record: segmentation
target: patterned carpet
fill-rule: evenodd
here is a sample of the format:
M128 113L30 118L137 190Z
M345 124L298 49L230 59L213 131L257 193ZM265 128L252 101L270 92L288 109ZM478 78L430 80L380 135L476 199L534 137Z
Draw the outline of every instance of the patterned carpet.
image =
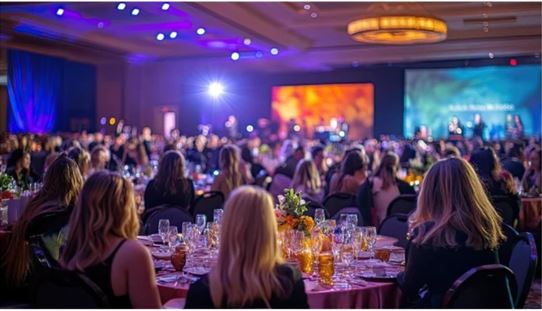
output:
M542 307L542 297L541 278L536 278L532 286L526 301L524 308L527 309L541 309Z

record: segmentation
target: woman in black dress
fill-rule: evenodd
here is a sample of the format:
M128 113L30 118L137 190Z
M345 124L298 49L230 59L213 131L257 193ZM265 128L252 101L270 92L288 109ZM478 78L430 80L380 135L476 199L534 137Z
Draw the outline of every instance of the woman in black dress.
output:
M502 220L491 204L476 173L470 164L461 158L451 157L435 163L424 178L418 200L417 208L410 218L413 238L409 247L405 272L398 277L398 282L404 294L410 301L417 300L418 307L440 308L443 296L457 278L470 269L482 265L498 263L497 248L504 237L501 227ZM423 288L424 293L420 299L419 294Z
M184 157L179 151L173 150L165 152L160 161L157 175L147 185L144 196L145 206L145 211L153 207L166 204L178 206L188 211L189 207L192 203L194 199L194 186L191 179L184 177Z
M243 186L233 191L225 206L225 211L222 224L220 249L217 264L209 274L190 286L187 297L186 308L309 308L301 273L295 268L284 264L280 254L276 221L274 214L272 198L264 189L248 186Z

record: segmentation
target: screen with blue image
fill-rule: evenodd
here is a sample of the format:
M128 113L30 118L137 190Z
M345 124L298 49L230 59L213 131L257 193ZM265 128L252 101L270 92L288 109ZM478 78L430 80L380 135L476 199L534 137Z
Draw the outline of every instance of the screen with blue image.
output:
M510 136L511 131L514 127L521 128L517 123L522 124L523 134L527 136L540 135L541 131L541 65L525 65L523 66L511 66L441 69L413 69L405 71L405 100L404 123L404 136L412 137L419 128L424 126L428 129L431 136L435 138L443 138L449 135L449 124L453 117L457 117L462 125L462 134L470 138L474 131L474 115L479 114L485 125L483 129L483 138L488 139L500 139Z

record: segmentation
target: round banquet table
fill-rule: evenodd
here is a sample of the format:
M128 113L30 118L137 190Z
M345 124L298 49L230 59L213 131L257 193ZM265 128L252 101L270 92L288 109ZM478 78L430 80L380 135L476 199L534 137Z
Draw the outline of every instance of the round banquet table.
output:
M399 308L401 291L395 282L377 282L367 281L353 285L348 289L325 289L319 286L317 281L312 281L306 278L304 282L310 308L368 308L372 309L393 308ZM189 284L177 282L177 278L181 273L165 270L157 273L157 284L161 300L163 304L170 301L170 307L180 308L184 307L185 299L187 295ZM398 239L384 236L378 236L377 239L376 247L387 246L393 245ZM169 265L169 261L162 261L163 264Z
M538 197L530 198L525 197L521 199L521 207L519 213L518 229L521 231L533 231L538 230L540 223L542 219L542 198Z

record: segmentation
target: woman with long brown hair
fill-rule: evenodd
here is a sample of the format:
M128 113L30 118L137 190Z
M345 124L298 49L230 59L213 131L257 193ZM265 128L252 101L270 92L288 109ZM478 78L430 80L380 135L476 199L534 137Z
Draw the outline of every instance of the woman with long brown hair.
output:
M498 263L497 250L500 242L505 238L501 229L502 220L491 204L476 173L469 163L460 158L450 157L434 164L424 178L418 199L417 208L409 220L413 236L408 253L407 264L404 274L400 275L398 280L404 294L408 297L414 297L422 287L426 286L428 290L425 296L418 302L419 306L437 308L441 306L443 296L456 279L471 268L482 265Z
M360 187L358 193L357 200L361 210L365 223L371 222L374 225L379 225L385 218L387 213L387 209L392 200L402 194L415 194L414 189L407 183L397 178L397 174L399 167L399 158L394 152L387 152L382 158L379 166L372 177L368 178Z
M67 242L62 254L60 264L67 270L83 272L89 278L99 286L108 298L113 308L160 308L160 302L155 280L154 268L149 251L136 240L139 229L139 221L136 209L133 186L131 182L125 179L118 174L105 171L100 171L90 176L86 182L69 221L69 229Z
M167 204L178 206L188 211L189 207L195 198L193 181L189 178L185 177L184 168L185 164L185 160L183 156L179 151L173 150L166 151L160 160L157 175L147 185L144 196L145 210L149 209L156 206Z
M187 296L186 308L308 308L307 299L301 274L298 270L290 266L285 265L279 248L277 226L273 208L273 202L271 196L264 190L256 187L244 186L233 191L225 206L225 210L222 222L220 249L217 264L209 274L190 286Z
M292 182L292 188L296 191L300 192L303 196L305 198L312 201L321 202L323 199L323 190L319 173L315 164L312 160L301 160L298 164Z
M37 236L42 240L50 256L54 259L58 259L60 246L64 239L61 228L66 225L80 190L83 184L83 179L76 163L62 153L51 165L46 172L42 188L38 192L29 202L22 214L15 224L13 230L13 236L6 252L2 257L1 266L5 276L4 280L11 289L23 286L30 278L32 270L32 258L28 238Z
M367 177L368 159L364 153L356 150L352 150L346 154L341 164L340 171L334 174L331 180L329 194L332 194L337 192L350 193L354 195L356 194L358 189Z
M220 150L219 157L219 161L220 173L215 179L211 187L212 191L220 191L226 199L232 191L239 186L248 182L248 173L245 167L241 164L240 157L240 151L238 147L234 145L226 145Z

